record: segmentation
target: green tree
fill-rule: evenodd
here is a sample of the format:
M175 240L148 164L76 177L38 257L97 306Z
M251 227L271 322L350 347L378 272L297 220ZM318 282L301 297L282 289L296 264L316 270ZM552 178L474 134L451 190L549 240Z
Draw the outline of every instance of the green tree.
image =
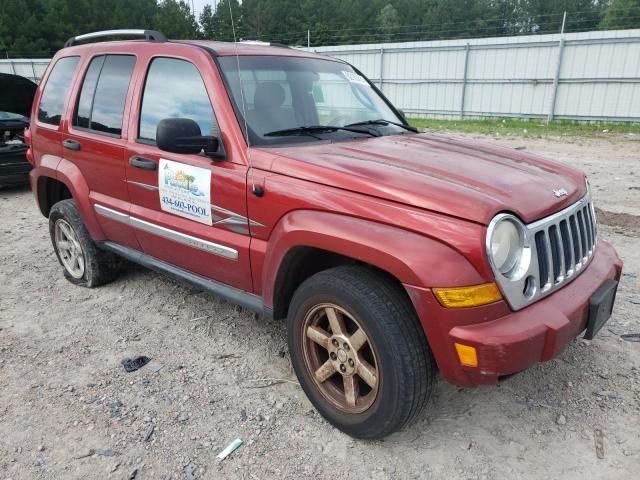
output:
M378 15L377 19L377 23L381 30L384 38L390 41L393 37L393 32L400 27L400 18L397 11L392 4L388 3L381 9Z
M203 37L210 40L229 41L234 41L233 27L235 26L236 39L241 39L245 32L243 22L243 10L237 0L221 0L217 5L215 12L208 4L203 10L200 16L200 21ZM232 25L232 17L233 19L233 26Z
M212 7L209 3L203 7L203 9L200 14L199 19L200 27L203 38L211 40L215 39L215 31L214 12Z
M640 0L613 0L606 10L602 22L600 23L600 27L606 29L640 28Z
M162 0L158 5L156 13L153 19L153 25L155 29L160 31L170 38L179 39L191 39L200 37L199 28L195 18L188 4L183 0Z

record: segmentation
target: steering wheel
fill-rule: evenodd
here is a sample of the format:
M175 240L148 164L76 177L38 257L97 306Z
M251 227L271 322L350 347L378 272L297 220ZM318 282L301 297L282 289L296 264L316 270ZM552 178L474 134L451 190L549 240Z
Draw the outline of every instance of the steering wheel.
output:
M327 124L330 125L341 126L345 126L351 118L351 116L346 114L340 114L330 119Z

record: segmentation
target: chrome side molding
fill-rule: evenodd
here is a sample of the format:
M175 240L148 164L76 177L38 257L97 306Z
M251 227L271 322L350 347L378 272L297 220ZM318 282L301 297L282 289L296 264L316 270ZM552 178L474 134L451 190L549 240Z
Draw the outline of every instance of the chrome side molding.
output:
M100 215L129 225L140 230L195 248L199 249L212 254L233 260L237 260L239 256L238 251L232 248L192 236L152 223L131 216L97 204L94 207L96 212Z

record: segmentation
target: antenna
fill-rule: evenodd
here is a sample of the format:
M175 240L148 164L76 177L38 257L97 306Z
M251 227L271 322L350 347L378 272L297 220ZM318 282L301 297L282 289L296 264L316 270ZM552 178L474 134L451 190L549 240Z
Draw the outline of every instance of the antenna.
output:
M252 193L258 197L262 197L264 194L264 190L262 186L256 186L254 178L254 173L251 158L251 152L246 111L246 104L244 92L244 88L240 66L239 55L235 26L231 4L233 2L229 1L228 3L230 15L233 36L235 47L238 76L240 87L242 112L244 127L245 139L247 146L247 158L249 166L250 175L250 179L252 187Z

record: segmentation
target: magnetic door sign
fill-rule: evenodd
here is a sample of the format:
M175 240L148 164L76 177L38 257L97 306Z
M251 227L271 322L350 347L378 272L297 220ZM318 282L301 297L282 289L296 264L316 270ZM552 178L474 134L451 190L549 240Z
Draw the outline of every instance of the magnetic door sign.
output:
M212 225L211 205L210 196L211 174L210 170L164 159L160 159L159 177L158 182L159 187L160 205L162 210L203 224Z

